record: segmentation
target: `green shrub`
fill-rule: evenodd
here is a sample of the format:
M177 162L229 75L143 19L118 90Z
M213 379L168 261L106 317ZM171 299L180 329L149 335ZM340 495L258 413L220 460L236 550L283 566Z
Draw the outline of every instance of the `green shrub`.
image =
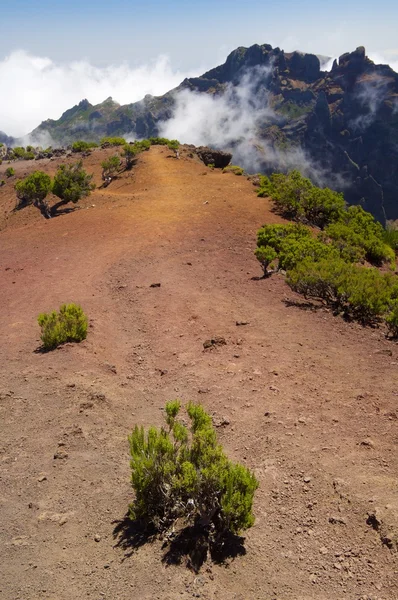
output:
M259 230L257 236L257 245L259 248L264 247L270 247L276 252L278 259L278 267L285 270L290 269L300 262L308 258L315 260L328 257L338 257L338 252L332 246L312 237L311 230L303 225L299 224L288 224L286 225L277 224L273 225L266 225Z
M282 243L278 258L279 258L279 268L286 270L294 268L299 263L308 259L315 261L318 261L326 258L331 260L335 258L339 258L339 253L334 247L310 236L306 237L297 238L291 235L286 237Z
M5 180L1 180L0 183L0 185L1 187L5 185L6 184Z
M138 153L139 153L137 148L134 145L126 144L123 149L123 151L122 155L126 160L126 169L130 169L132 167L134 160Z
M41 328L41 339L43 344L43 348L47 350L53 349L66 342L79 342L85 339L87 335L88 319L79 305L72 304L65 304L61 306L59 312L54 311L50 313L43 313L39 315L38 322Z
M133 145L137 148L140 152L145 151L150 149L151 145L150 141L147 139L146 139L139 141L135 141Z
M303 177L299 171L293 170L288 175L280 174L273 174L270 179L270 185L264 180L264 188L268 187L277 210L287 217L305 221L309 223L323 228L325 225L338 219L342 210L346 207L343 195L326 188L322 189L314 186L308 178Z
M223 169L223 173L227 173L230 172L238 176L242 176L244 173L244 169L238 166L234 165L230 165L224 168Z
M177 140L169 140L167 144L167 145L170 150L174 150L176 152L178 151L180 144L181 143Z
M386 228L383 232L383 242L392 248L394 252L398 252L398 228L394 227L388 224Z
M341 213L339 221L331 224L325 229L325 235L332 240L334 244L341 252L353 256L355 260L360 260L364 258L374 265L381 265L385 260L394 263L395 259L395 251L384 241L386 233L381 224L375 220L371 214L363 210L361 206L350 206L350 207Z
M15 175L15 171L14 168L10 167L8 167L5 172L5 174L8 178L13 176Z
M39 206L42 204L47 195L50 191L52 186L50 177L42 171L34 171L33 173L24 179L18 181L15 185L16 194L19 201L18 206L33 204Z
M102 146L106 145L107 146L122 146L126 145L126 141L124 138L118 137L103 137L100 142Z
M13 158L18 159L24 158L25 154L25 148L23 147L16 147L12 149L13 154Z
M104 180L108 177L112 177L116 176L120 168L121 164L121 160L118 155L114 155L101 162L102 172L102 177Z
M397 286L396 279L390 274L384 274L374 268L362 267L350 264L340 259L323 259L317 262L308 259L298 264L287 273L287 282L292 289L308 298L313 298L322 301L348 316L368 324L376 323L388 312L397 294Z
M260 175L259 178L260 182L260 186L258 191L257 194L259 197L272 197L273 188L272 183L269 177L265 175Z
M181 143L177 140L170 140L166 138L160 137L151 137L150 136L149 141L151 145L166 145L170 147L169 145L171 144L173 145L177 145L177 149ZM173 149L175 148L171 148L169 149Z
M58 206L69 203L69 202L76 203L82 198L88 196L95 187L95 184L92 183L93 175L87 174L82 165L83 165L82 161L79 161L71 165L61 165L55 174L52 189L53 193L62 200L56 205Z
M258 191L258 197L271 197L277 210L286 217L308 223L322 228L329 223L337 220L345 207L343 195L327 188L318 188L307 178L303 177L299 171L293 170L289 174L273 173L270 178L266 176L260 176L260 187Z
M84 152L92 148L98 147L98 144L94 142L87 142L82 140L78 140L72 144L72 152L76 153L79 152Z
M133 143L126 144L123 149L123 153L122 155L126 160L126 169L130 169L132 167L133 163L135 157L142 152L150 149L151 145L149 140L144 139L145 140L137 141Z
M260 246L262 247L257 247L255 251L255 255L257 259L260 263L263 269L264 274L264 278L270 275L268 268L278 256L276 251L272 247L268 246Z
M202 529L210 541L221 539L229 533L236 534L252 526L254 522L252 507L254 493L258 486L256 478L246 467L232 462L226 457L222 448L217 442L216 435L211 419L202 406L190 403L186 409L191 423L189 428L176 419L181 408L178 400L166 404L166 428L151 427L146 434L143 428L136 426L129 438L131 458L132 484L136 497L130 508L130 518L152 525L160 532L167 530L180 518L187 524Z
M391 306L391 310L386 317L386 322L388 330L392 337L397 338L398 336L398 302L396 299Z
M292 236L298 239L303 238L307 238L311 236L311 232L309 228L299 224L277 224L273 225L265 225L257 231L257 246L266 246L268 245L272 247L279 253L282 247L284 239L288 236Z

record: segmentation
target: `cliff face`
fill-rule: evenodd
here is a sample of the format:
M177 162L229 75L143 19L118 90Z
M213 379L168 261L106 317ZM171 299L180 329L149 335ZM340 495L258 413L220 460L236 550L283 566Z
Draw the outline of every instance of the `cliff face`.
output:
M256 143L264 142L265 147L279 153L300 149L323 172L325 182L343 190L348 201L354 203L360 202L380 220L398 219L398 75L387 65L376 65L366 57L364 48L342 55L329 72L322 71L317 56L298 52L288 53L268 45L256 45L249 48L238 48L229 55L225 63L196 78L187 79L176 89L161 97L147 96L140 102L120 107L110 99L95 107L85 101L62 115L60 121L45 121L32 134L48 131L55 141L63 142L84 138L97 139L104 135L124 135L130 132L141 138L159 134L159 124L172 118L179 91L189 90L221 98L229 88L240 85L246 73L263 68L264 77L258 86L258 92L267 90L268 117L257 124ZM265 156L263 170L272 170L272 158ZM251 94L257 94L255 86Z

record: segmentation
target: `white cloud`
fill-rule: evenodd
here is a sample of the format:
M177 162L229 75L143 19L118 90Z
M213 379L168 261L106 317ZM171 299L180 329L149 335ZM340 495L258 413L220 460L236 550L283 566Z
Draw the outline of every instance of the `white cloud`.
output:
M388 64L394 71L398 73L398 50L393 51L387 51L383 53L371 52L368 53L369 58L376 64Z
M119 103L123 104L141 100L146 94L161 95L179 85L184 78L203 73L206 69L202 66L194 72L186 73L173 69L168 58L160 55L156 60L134 68L125 63L100 67L94 66L86 60L58 63L50 58L32 55L23 50L13 52L0 62L0 130L15 137L23 136L39 125L41 121L50 118L55 119L85 97L94 105L111 96ZM250 108L249 100L253 95L244 95L243 86L235 93L241 95L235 102L236 109L226 115L229 98L223 103L213 104L213 99L203 95L193 103L183 96L179 98L178 111L169 128L179 132L179 137L193 143L217 143L221 127L224 139L234 140L234 135L249 136L259 115L254 113L264 109L264 105ZM389 64L398 72L398 50L386 51L386 55L370 52L370 57L377 63ZM226 56L219 56L215 63L222 63Z
M133 68L126 63L97 68L85 60L72 62L68 64L57 64L49 58L34 56L22 50L14 52L0 62L0 80L1 84L0 105L0 129L9 135L21 136L29 132L47 118L58 119L64 111L78 103L81 99L86 98L93 104L98 104L110 96L116 101L122 104L130 103L142 99L146 94L161 95L177 86L185 77L194 75L173 70L167 57L162 55L155 61Z
M274 119L274 114L268 105L268 97L267 84L271 70L265 67L253 68L245 74L237 87L229 85L223 95L215 96L184 90L176 95L176 106L173 118L165 122L162 127L161 133L166 137L178 138L181 142L199 145L208 144L214 147L226 147L237 142L249 141L254 134L258 123Z

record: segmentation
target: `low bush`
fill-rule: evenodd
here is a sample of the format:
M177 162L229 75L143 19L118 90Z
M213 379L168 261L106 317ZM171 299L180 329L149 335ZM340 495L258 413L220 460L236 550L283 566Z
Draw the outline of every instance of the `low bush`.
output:
M151 145L150 141L146 139L140 141L136 141L133 143L126 144L123 149L123 153L122 155L126 160L126 169L130 169L136 156L142 152L150 149Z
M14 168L10 167L8 167L5 172L5 175L9 178L15 175L15 171Z
M286 217L308 223L322 228L329 223L337 220L345 207L343 195L327 188L318 188L307 178L303 177L299 171L293 170L289 174L275 173L269 178L265 176L260 177L260 188L258 192L258 196L271 196L277 210Z
M271 274L268 270L269 266L275 261L278 256L276 251L272 247L268 246L263 246L256 248L255 253L256 258L260 263L263 269L263 273L264 279Z
M181 143L177 140L169 140L167 144L167 145L170 150L174 150L176 152L178 151L180 144Z
M308 259L298 264L287 273L287 282L294 291L303 294L305 298L312 298L323 301L338 311L365 324L375 324L388 314L398 294L397 279L390 274L384 274L374 268L363 267L349 264L339 257L338 259L324 259L317 261Z
M266 225L259 230L257 236L257 246L256 255L262 256L258 251L259 248L272 248L275 252L278 259L278 267L285 270L291 269L305 259L319 260L327 257L331 258L339 256L338 252L333 246L313 237L309 228L299 224L291 224L283 225L277 224L275 225Z
M115 177L119 171L121 164L121 160L118 155L114 155L101 162L102 172L102 179L104 180L110 177Z
M73 152L75 153L82 152L89 150L93 148L98 147L98 144L94 142L88 142L81 140L77 140L79 141L74 142L71 147Z
M383 232L383 239L384 243L391 247L394 251L394 252L398 252L398 228L394 227L388 224L386 228Z
M41 328L41 339L44 349L49 350L53 349L66 342L79 342L85 339L87 335L88 320L81 307L72 303L70 304L65 304L61 306L59 312L54 311L50 313L43 313L39 315L38 322Z
M266 246L268 245L274 248L278 253L281 251L285 238L289 236L299 239L311 237L311 232L309 228L299 224L276 224L272 225L265 225L257 231L257 246Z
M126 145L126 141L124 138L118 137L103 137L100 142L101 146L122 146Z
M149 141L151 145L164 145L169 146L170 150L175 148L170 148L170 144L174 146L177 145L177 149L181 143L177 140L171 140L167 138L159 137L151 137L150 136Z
M42 171L35 171L23 180L16 181L15 188L18 200L18 206L33 204L39 206L42 204L51 189L52 185L50 176Z
M398 336L398 300L395 300L391 306L391 310L386 317L386 321L387 327L389 332L392 337L397 338Z
M227 167L223 168L223 173L227 173L230 172L238 176L242 176L244 174L244 170L242 167L234 165L228 165Z
M325 236L330 239L342 254L353 261L359 261L365 259L379 267L383 262L388 261L393 265L395 262L395 253L391 246L384 241L386 232L380 223L376 221L371 214L363 210L361 206L351 206L346 210L342 212L338 221L327 226L325 230Z
M84 170L82 161L79 161L71 165L61 165L58 169L54 177L52 189L53 193L62 200L58 202L57 207L70 202L76 204L81 198L89 196L91 192L96 186L92 183L93 175L90 175Z
M12 150L14 160L15 159L20 159L24 158L26 152L24 147L14 147Z
M139 152L135 146L130 144L126 144L123 149L122 157L125 158L126 162L126 169L130 169L132 166L135 158Z
M131 481L136 497L130 508L130 517L155 527L158 532L168 531L179 519L184 525L193 526L203 531L210 543L220 540L230 533L236 534L252 526L254 522L252 511L253 497L258 485L256 478L246 467L232 462L226 456L222 448L217 442L216 435L211 419L202 406L190 403L186 408L190 421L189 428L177 419L180 411L180 401L166 403L166 427L158 428L152 426L146 434L143 428L136 426L129 438L131 458Z

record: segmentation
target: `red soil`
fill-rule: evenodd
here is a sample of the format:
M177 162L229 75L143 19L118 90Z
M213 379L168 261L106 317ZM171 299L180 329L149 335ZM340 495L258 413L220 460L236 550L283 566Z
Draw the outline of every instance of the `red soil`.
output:
M1 545L0 594L6 600L105 598L110 600L164 598L319 600L398 599L397 558L398 461L397 456L397 347L378 331L346 323L323 310L304 310L283 300L300 301L278 275L258 282L251 278L262 273L253 253L257 228L264 223L281 221L270 210L269 200L256 198L252 184L244 178L213 171L185 156L177 162L167 149L156 147L141 155L138 165L104 190L98 189L75 211L46 221L34 207L12 213L15 198L11 180L0 191L0 271L2 343L0 349L0 541ZM216 429L229 456L252 467L261 483L255 501L256 524L246 535L246 554L222 566L206 563L198 576L183 565L165 565L160 541L144 545L134 552L114 534L115 522L124 517L131 498L127 436L135 424L161 424L164 403L173 398L200 400L220 424L225 416L230 423ZM34 352L40 343L36 316L71 300L80 303L91 319L87 341L45 354ZM84 163L100 184L100 162L107 151L95 151ZM217 334L226 338L227 346L204 352L203 341ZM34 163L16 163L17 176L39 167ZM368 515L377 509L379 532L367 523ZM53 173L60 160L39 166ZM67 458L53 459L58 450L66 451ZM0 166L1 180L7 165Z

